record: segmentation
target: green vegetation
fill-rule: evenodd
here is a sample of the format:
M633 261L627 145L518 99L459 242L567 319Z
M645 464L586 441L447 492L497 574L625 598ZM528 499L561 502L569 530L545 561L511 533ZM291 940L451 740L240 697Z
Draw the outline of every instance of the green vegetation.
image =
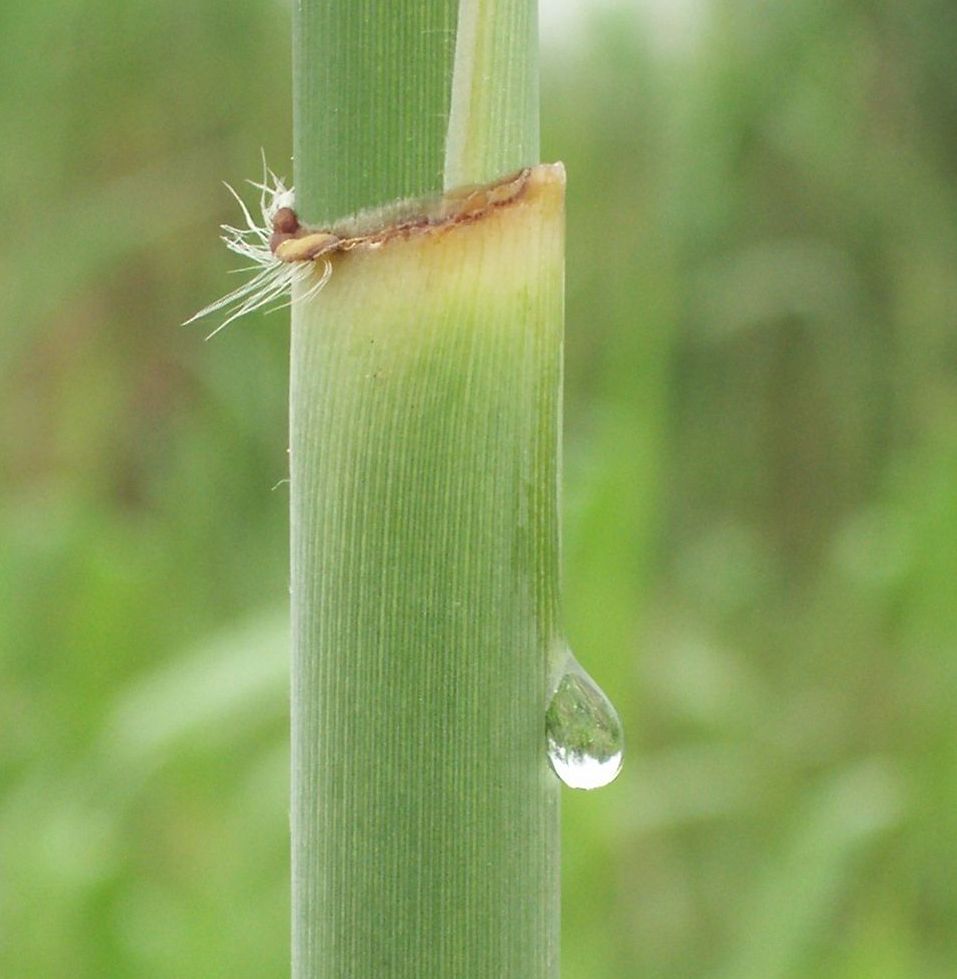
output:
M515 199L468 222L332 256L333 278L314 299L306 281L292 310L290 409L292 660L292 969L295 979L448 976L538 979L558 977L558 786L545 761L543 716L549 652L559 632L558 502L564 251L564 175L561 168L542 168L521 183ZM294 15L296 182L307 189L296 205L305 219L342 218L416 192L437 195L443 184L488 183L534 160L538 134L534 0L462 2L454 58L449 58L448 5L305 2Z
M544 718L548 657L559 631L557 454L561 369L564 176L559 168L537 168L516 200L460 225L337 256L333 276L319 298L293 307L291 404L293 675L292 679L294 976L298 977L465 976L481 979L558 977L558 785L545 760Z
M696 41L667 46L621 17L594 20L574 49L545 52L542 158L565 160L569 175L564 597L569 640L585 667L615 699L630 738L621 779L595 796L563 792L563 979L804 978L949 979L956 954L954 696L957 632L957 398L952 361L957 284L955 16L941 0L906 5L725 2L695 20ZM7 6L0 18L1 195L9 226L0 261L4 301L0 352L0 974L11 979L288 975L286 523L286 387L288 336L284 313L237 322L210 344L174 325L220 290L230 261L209 230L235 214L228 196L211 190L220 176L237 185L256 168L260 144L277 170L290 147L288 25L282 7L223 0L198 5L59 1Z
M297 5L293 33L294 104L297 207L303 220L320 225L391 201L435 194L440 188L449 109L459 0L438 0L428 3L383 3L379 0L322 3L308 0Z
M514 200L471 221L331 257L334 276L314 300L306 282L292 311L290 404L292 599L292 827L293 974L296 979L448 976L538 979L558 977L558 786L544 758L544 713L548 655L559 632L557 503L563 300L564 174L544 167L522 184ZM528 162L538 142L538 113L530 110L538 69L532 0L463 2L453 60L443 5L306 2L297 5L294 23L296 182L307 189L296 205L305 219L346 217L416 191L437 195L443 184L489 182ZM513 43L523 18L527 43Z

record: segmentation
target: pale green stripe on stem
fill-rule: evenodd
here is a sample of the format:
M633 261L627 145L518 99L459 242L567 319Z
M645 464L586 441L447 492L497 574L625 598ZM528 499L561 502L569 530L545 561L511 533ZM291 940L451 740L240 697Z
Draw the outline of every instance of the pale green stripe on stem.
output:
M445 157L444 182L445 189L484 183L539 161L539 109L537 0L460 0L455 50L454 73Z

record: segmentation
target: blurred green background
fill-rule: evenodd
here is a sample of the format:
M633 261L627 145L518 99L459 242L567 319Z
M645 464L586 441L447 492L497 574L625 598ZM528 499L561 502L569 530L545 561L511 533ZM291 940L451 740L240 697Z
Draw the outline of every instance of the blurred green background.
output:
M598 4L544 2L543 155L569 165L565 538L567 627L578 657L620 705L630 742L620 781L597 794L564 793L563 979L951 978L957 971L957 256L957 9L951 0L695 0ZM257 175L261 145L277 171L290 175L289 5L271 0L86 0L0 5L0 205L11 227L0 244L0 968L3 979L281 977L287 973L286 452L287 317L281 313L242 320L210 342L176 324L223 291L231 263L215 232L235 211L220 183Z

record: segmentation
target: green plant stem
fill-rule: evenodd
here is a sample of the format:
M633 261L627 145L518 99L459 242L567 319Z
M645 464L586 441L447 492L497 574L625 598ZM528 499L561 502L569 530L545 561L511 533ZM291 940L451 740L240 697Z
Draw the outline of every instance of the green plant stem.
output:
M400 198L423 196L441 189L454 53L458 0L297 0L294 13L293 46L294 155L297 209L302 219L319 226L362 209L372 208Z
M547 979L557 968L557 782L546 764L543 730L548 652L558 638L558 525L556 503L560 398L562 237L560 204L546 213L529 205L435 236L342 257L319 301L294 308L292 389L293 797L294 974L297 979L463 977L470 979Z
M444 186L449 189L465 185L487 183L503 175L539 162L539 110L537 0L461 0L456 38L453 85L445 153Z
M548 653L559 638L558 513L563 268L563 177L545 167L518 201L451 228L333 257L333 275L322 294L293 305L291 405L293 979L555 979L558 959L558 787L543 750ZM435 33L449 6L302 0L296 19L296 205L307 220L320 221L442 185L442 170L483 181L528 162L538 138L529 95L515 80L535 74L528 65L504 72L509 98L484 97L474 70L470 84L451 83L453 35L431 36L431 46L408 47L403 16ZM470 36L485 47L472 64L497 64L488 29L502 21L483 15ZM446 76L420 63L420 57L443 63ZM456 70L469 61L461 43L455 56ZM534 49L511 41L513 59ZM360 113L351 130L343 115Z

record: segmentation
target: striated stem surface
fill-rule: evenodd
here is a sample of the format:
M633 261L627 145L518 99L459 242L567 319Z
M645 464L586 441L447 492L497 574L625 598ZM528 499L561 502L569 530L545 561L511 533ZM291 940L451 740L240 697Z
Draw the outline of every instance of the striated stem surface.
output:
M298 979L456 979L544 979L557 975L557 782L547 766L543 735L547 659L559 631L557 494L562 360L563 170L541 166L517 199L464 223L335 256L332 278L317 299L293 307L291 427L293 633L293 799L294 976Z

